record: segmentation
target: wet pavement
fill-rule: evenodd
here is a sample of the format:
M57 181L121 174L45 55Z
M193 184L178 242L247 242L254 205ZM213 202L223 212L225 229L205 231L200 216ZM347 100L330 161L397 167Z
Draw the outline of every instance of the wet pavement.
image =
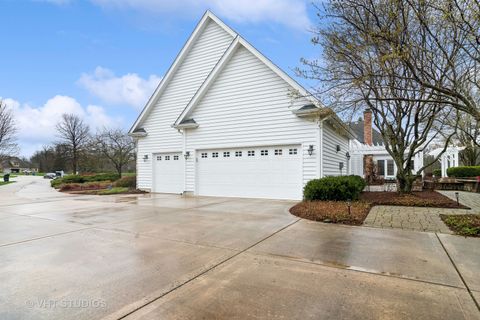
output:
M323 224L299 219L287 213L293 202L201 197L182 198L174 195L156 194L109 196L85 196L61 194L47 187L49 182L37 177L20 177L16 183L0 187L0 319L249 319L480 319L478 304L473 298L480 299L480 239L466 238L445 234Z

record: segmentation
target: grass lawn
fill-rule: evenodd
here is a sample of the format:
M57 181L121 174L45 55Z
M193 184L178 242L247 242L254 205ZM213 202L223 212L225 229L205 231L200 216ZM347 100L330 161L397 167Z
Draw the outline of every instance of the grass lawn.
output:
M291 213L299 217L311 220L332 223L336 223L352 225L361 225L367 216L372 207L378 205L406 206L423 207L454 208L469 208L462 205L458 206L455 201L437 192L428 190L420 192L414 192L410 194L402 194L395 192L361 192L359 201L352 201L349 214L347 201L304 201L299 203L290 209Z
M129 188L123 187L116 187L109 189L100 190L95 194L102 195L109 195L127 193L129 190Z
M476 214L454 215L444 215L440 215L440 216L444 223L453 231L458 235L467 236L480 237L480 215Z
M0 186L12 183L16 182L14 181L7 181L9 182L0 181Z

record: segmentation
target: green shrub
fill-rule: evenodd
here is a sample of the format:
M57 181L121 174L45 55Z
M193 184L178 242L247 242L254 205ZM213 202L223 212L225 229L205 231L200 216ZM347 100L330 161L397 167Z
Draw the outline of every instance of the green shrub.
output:
M100 173L102 174L88 175L67 175L62 178L58 178L51 181L51 186L55 188L60 188L61 185L66 184L92 182L96 182L109 181L113 182L119 179L118 174L114 173Z
M447 169L447 175L450 177L473 177L480 176L480 166L464 166L460 167L452 167Z
M336 201L347 200L354 200L358 199L360 193L365 188L366 184L363 178L351 175L353 176L324 177L324 178L311 180L306 185L304 189L304 199L309 201L316 200L332 200Z
M119 175L115 173L100 173L102 174L98 174L86 176L81 176L84 178L84 182L103 181L115 181L119 179Z
M73 183L82 183L86 181L85 177L80 175L66 175L62 178L58 178L54 180L61 180L61 183L66 183L64 184Z
M432 173L434 176L439 177L441 176L441 169L434 169Z
M123 177L115 182L113 185L115 186L113 187L125 187L131 189L136 189L136 176L125 176L127 177Z

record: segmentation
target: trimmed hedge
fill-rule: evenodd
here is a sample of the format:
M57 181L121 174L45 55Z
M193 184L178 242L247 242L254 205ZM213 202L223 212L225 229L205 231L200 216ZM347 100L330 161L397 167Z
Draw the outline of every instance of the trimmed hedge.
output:
M120 187L132 189L136 189L136 176L125 176L127 177L123 177L115 182L113 185L115 187Z
M327 177L319 179L315 179L308 182L304 188L304 199L309 201L318 200L330 200L337 201L354 200L358 199L360 193L362 192L366 185L365 180L359 176L350 175L352 176L345 176Z
M450 177L473 177L480 176L480 166L464 166L460 167L452 167L447 169L447 175Z
M58 178L51 181L51 186L55 188L59 188L61 184L82 183L88 182L115 181L119 179L118 174L114 173L101 173L103 174L89 175L67 175L62 178Z
M432 173L433 175L437 177L441 176L441 169L434 169Z

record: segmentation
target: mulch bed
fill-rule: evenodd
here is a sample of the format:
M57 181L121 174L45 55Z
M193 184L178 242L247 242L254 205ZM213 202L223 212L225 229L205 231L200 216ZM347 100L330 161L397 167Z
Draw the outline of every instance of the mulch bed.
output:
M330 223L335 223L351 225L361 225L370 211L371 205L370 203L362 201L355 201L351 203L350 212L349 214L347 202L335 201L305 201L299 203L290 209L290 212L294 215L306 219Z
M418 192L413 192L410 194L402 194L395 192L362 192L360 196L361 200L369 202L373 205L382 205L405 206L426 207L449 208L454 208L471 209L461 204L459 206L457 202L437 192L429 190Z
M335 223L351 225L361 225L367 216L371 208L376 205L408 206L421 207L454 208L470 209L462 205L458 206L457 202L435 191L427 190L420 192L413 192L410 194L402 194L395 192L361 192L359 201L353 201L351 204L351 209L349 214L347 202L339 201L302 201L290 209L290 213L301 218L329 223Z
M443 222L453 231L457 234L464 236L480 237L480 215L471 214L459 215L445 215L441 214L440 216Z

